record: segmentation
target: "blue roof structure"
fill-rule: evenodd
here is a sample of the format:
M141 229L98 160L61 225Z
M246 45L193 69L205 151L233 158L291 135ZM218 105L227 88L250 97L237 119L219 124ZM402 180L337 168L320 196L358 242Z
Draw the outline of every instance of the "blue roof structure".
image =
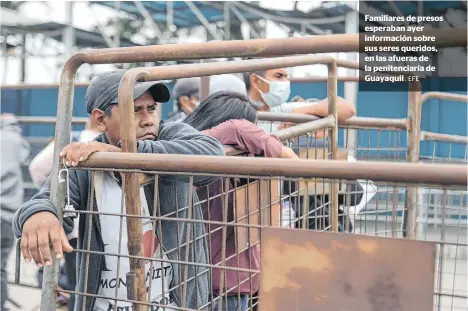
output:
M247 2L239 1L234 1L229 4L235 7L240 14L248 21L255 21L261 19L270 19L286 25L291 24L299 25L303 22L314 24L314 19L330 18L328 22L320 23L321 28L331 28L338 32L344 29L344 14L352 9L344 4L336 3L327 7L321 7L307 13L298 10L290 11L280 11L263 8ZM195 27L203 25L202 23L188 5L183 1L172 1L173 9L173 23L178 29ZM226 2L222 1L194 1L192 2L204 16L208 22L213 23L224 21L224 6ZM168 22L167 17L170 3L166 1L141 1L141 3L151 16L154 22L164 25ZM127 2L120 2L120 10L137 16L143 19L143 15L133 1ZM91 1L91 3L106 6L111 8L115 8L115 1ZM231 24L240 23L235 14L231 13ZM337 23L343 23L341 28Z
M178 29L183 28L190 28L202 25L202 24L194 13L190 9L184 1L172 1L173 11L173 23ZM216 22L224 20L223 4L218 1L210 2L196 1L193 2L209 22ZM166 1L141 1L141 3L149 13L155 22L161 24L167 24L167 15L169 3ZM122 1L119 5L121 11L136 15L139 17L143 18L143 15L133 1ZM113 8L115 8L115 1L90 1L93 3ZM259 18L251 13L250 15L244 15L247 20Z
M287 26L292 31L300 31L303 24L313 25L315 29L337 33L345 33L344 17L346 13L354 9L344 1L339 2L331 1L323 1L322 6L314 9L309 12L303 12L298 10L288 11L282 11L267 9L251 3L242 1L229 2L247 21L255 21L261 19L268 19ZM186 28L191 28L203 25L196 15L184 1L172 1L173 10L172 20L177 29ZM360 1L385 14L396 15L394 5L405 15L415 15L419 13L418 1L395 1L391 4L387 1ZM209 23L214 23L224 21L224 1L193 1L192 4L196 6ZM443 14L449 9L458 9L466 11L466 1L423 1L423 15L438 15ZM169 1L141 1L141 3L156 23L166 26L168 19ZM133 1L120 2L120 10L144 18L143 15ZM115 1L92 1L92 3L115 8ZM230 24L235 24L240 22L236 15L231 13Z

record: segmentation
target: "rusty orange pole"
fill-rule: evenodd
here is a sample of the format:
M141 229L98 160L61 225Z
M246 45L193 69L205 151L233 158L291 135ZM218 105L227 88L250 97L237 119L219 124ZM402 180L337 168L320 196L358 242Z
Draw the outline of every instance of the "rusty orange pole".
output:
M421 109L421 87L420 83L411 82L409 86L408 101L408 119L409 123L408 134L408 148L407 161L411 163L419 163L420 139ZM413 237L414 229L416 228L415 209L417 208L418 190L417 186L409 186L407 189L407 196L405 204L406 216L404 220L404 235L409 238Z

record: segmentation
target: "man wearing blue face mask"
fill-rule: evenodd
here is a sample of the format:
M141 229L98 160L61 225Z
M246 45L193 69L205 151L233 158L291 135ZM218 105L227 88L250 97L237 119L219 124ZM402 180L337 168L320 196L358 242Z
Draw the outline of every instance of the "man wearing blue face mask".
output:
M328 102L327 98L320 100L304 102L288 102L291 93L290 82L288 79L288 71L284 68L280 68L262 71L250 72L244 74L244 80L247 86L248 94L252 99L261 104L260 111L282 112L289 113L299 113L313 115L320 117L324 117L328 116ZM353 105L342 98L337 96L338 120L345 120L355 115L356 111ZM274 132L280 129L280 124L272 124L268 122L262 123L260 121L257 125L261 127L267 132Z

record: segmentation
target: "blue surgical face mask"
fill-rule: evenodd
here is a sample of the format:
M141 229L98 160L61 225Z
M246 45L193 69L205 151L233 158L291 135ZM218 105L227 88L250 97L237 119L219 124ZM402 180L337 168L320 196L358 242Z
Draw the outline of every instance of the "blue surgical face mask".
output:
M262 77L258 76L260 79L269 84L269 92L265 93L259 90L262 97L266 104L271 108L278 106L286 102L289 98L291 92L290 87L290 80L282 81L268 81Z

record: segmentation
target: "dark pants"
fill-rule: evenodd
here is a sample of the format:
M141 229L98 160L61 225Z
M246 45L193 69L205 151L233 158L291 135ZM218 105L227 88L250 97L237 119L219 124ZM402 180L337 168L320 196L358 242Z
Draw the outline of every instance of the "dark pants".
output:
M70 253L64 253L65 265L65 270L67 277L68 284L68 288L66 289L74 291L77 283L76 272L77 265L76 264L76 252L74 251ZM70 293L70 298L68 304L68 309L69 311L73 311L74 307L75 295L71 294ZM75 249L77 248L77 239L71 239L73 240L69 240L70 245Z
M1 270L1 310L3 310L6 302L8 298L8 277L6 267L8 260L10 254L14 244L14 236L11 223L1 220Z
M222 303L222 307L219 307L217 302L215 302L214 306L213 311L245 311L248 309L249 305L249 295L240 295L240 302L238 298L238 295L233 295L231 296L227 296L227 303L226 301L226 297L223 297ZM226 303L227 305L227 310L226 307Z

